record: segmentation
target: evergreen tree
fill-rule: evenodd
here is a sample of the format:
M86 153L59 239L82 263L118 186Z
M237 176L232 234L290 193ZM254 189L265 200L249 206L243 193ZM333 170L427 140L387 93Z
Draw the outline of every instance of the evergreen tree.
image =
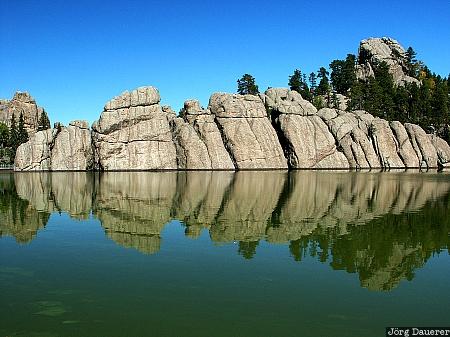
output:
M16 122L15 116L13 113L11 120L10 135L9 146L13 149L14 155L17 148L20 144L19 141L19 137Z
M303 98L309 101L311 101L313 97L308 86L306 82L306 76L301 74L303 73L298 69L295 69L293 75L289 76L289 80L288 84L291 90L294 90L300 93Z
M309 78L310 88L313 93L315 92L317 85L317 78L315 73L313 72L311 72L309 76Z
M0 122L0 148L4 148L8 146L9 142L9 137L10 137L9 133L9 129L5 123Z
M348 90L352 87L356 80L356 74L355 67L356 57L352 54L348 54L345 60L336 60L332 61L330 65L331 73L331 80L333 87L336 91L338 93L345 95L347 95Z
M21 113L19 119L18 129L18 133L19 145L24 143L28 141L29 137L27 132L25 128L23 113Z
M248 94L255 95L259 94L259 90L258 87L255 82L255 78L251 75L249 74L245 74L240 78L242 79L237 80L238 87L237 92L242 95Z
M407 51L406 52L406 59L408 71L408 75L414 77L416 77L418 68L417 65L416 53L413 49L412 47L408 47Z
M300 70L299 69L295 69L293 75L289 76L289 79L288 84L291 90L294 90L300 93L300 90L301 92L303 82L302 81L302 74Z
M46 130L51 128L50 123L50 121L47 114L45 110L44 110L41 115L39 120L38 127L38 131Z
M317 94L320 95L329 95L330 86L328 77L329 73L324 67L321 67L318 72L318 76L317 76L320 80L319 84L317 88Z

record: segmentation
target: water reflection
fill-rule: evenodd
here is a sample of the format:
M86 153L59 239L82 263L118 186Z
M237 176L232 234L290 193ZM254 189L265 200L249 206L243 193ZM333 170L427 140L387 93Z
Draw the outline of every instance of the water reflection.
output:
M122 246L131 247L148 254L158 252L161 246L161 232L166 224L174 218L184 222L186 235L191 238L197 238L202 230L207 228L212 241L219 243L238 242L238 254L249 260L257 254L259 242L264 240L270 243L288 243L292 258L300 262L305 255L316 257L318 261L330 264L332 268L358 274L363 287L375 290L391 290L403 279L412 280L415 270L421 267L431 255L449 247L450 218L448 214L450 207L450 176L445 174L393 173L363 173L304 171L291 172L277 171L257 172L168 172L54 173L0 174L0 212L3 220L0 225L0 236L11 235L19 242L29 242L40 228L44 228L51 212L65 212L77 219L87 219L91 213L100 220L107 236Z

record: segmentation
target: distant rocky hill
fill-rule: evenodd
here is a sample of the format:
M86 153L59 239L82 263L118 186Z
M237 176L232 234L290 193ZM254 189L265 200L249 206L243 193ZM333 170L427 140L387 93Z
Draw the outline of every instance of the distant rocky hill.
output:
M39 121L44 110L43 108L37 105L35 100L29 93L25 92L16 92L11 100L6 100L4 99L0 100L0 121L10 127L11 120L14 113L17 122L21 113L23 114L24 120L25 128L30 135L35 133L38 129Z
M405 50L395 39L384 37L382 38L371 38L361 41L360 44L358 54L358 63L356 67L357 74L357 78L362 79L366 79L369 77L374 76L374 69L382 62L386 62L389 67L389 71L392 75L396 85L403 85L406 83L414 83L419 84L419 81L415 78L408 75L407 59Z

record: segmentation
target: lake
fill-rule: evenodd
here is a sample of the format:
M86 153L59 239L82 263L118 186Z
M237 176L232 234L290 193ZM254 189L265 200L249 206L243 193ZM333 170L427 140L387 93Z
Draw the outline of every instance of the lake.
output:
M247 171L243 172L198 172L22 173L0 172L0 336L383 336L386 326L448 326L450 321L450 174L410 172Z

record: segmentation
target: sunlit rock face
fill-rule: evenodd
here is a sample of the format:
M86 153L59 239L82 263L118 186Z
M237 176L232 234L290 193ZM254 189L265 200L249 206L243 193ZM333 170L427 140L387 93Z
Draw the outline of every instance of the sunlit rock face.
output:
M28 142L22 144L18 147L15 159L15 171L84 171L91 170L94 166L94 161L93 150L91 142L91 133L87 121L71 121L68 127L59 127L37 132L31 136Z
M221 132L225 147L229 152L234 164L237 169L270 169L287 168L287 163L281 146L276 133L268 117L263 102L260 97L252 95L244 95L220 93L215 93L210 97L209 108L214 117L218 127Z
M21 114L23 115L25 128L29 135L33 134L37 131L40 119L43 112L43 108L38 106L35 100L29 93L25 92L16 92L11 100L0 100L0 121L10 127L11 123L12 116L14 115L17 123Z
M106 103L100 118L93 126L93 140L96 151L97 162L100 169L107 170L138 170L161 169L177 169L176 149L172 139L171 129L169 123L175 116L172 111L162 108L160 104L160 96L158 90L153 87L142 87L129 92L125 92Z
M209 159L210 169L234 170L235 167L229 154L226 149L222 139L222 136L210 110L201 108L199 102L195 100L189 100L184 103L184 107L182 111L182 117L192 128L197 136L205 145L207 153ZM189 148L189 146L185 146L185 148ZM191 168L188 164L187 168ZM189 132L193 134L192 131Z
M358 273L362 286L374 290L391 290L403 280L413 278L415 269L421 267L433 253L449 247L450 219L447 215L450 204L450 176L413 172L345 172L301 171L211 172L187 171L183 172L167 172L43 173L4 175L0 181L2 205L6 205L1 211L7 221L1 226L2 235L14 235L21 243L30 240L52 212L65 212L78 219L85 219L91 215L99 220L107 236L123 247L133 248L147 254L158 252L164 241L164 227L173 220L185 230L186 236L195 239L203 232L209 231L210 240L218 244L237 244L236 252L247 259L258 257L259 242L264 240L272 244L288 244L292 257L300 262L307 254L329 264L333 268ZM21 219L19 214L26 214L21 223L10 219ZM13 206L22 211L12 212Z
M413 124L405 123L405 127L409 135L413 147L419 160L420 166L424 168L436 168L438 165L438 155L436 150L431 140L424 130L420 126Z
M279 138L290 167L295 168L349 168L349 164L343 153L339 152L336 148L335 140L329 130L327 126L317 114L317 109L309 102L303 99L298 92L283 88L271 88L266 91L264 96L265 104L267 110L271 116Z

